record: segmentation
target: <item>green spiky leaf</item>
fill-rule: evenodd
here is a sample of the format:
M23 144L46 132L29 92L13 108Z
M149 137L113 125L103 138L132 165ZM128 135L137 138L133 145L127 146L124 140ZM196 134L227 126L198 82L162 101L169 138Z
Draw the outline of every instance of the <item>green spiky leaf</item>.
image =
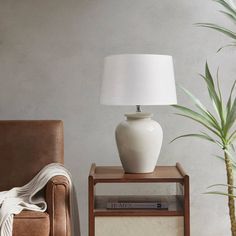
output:
M207 110L205 106L201 103L201 101L197 98L189 91L183 87L179 86L190 98L193 102L204 117L209 120L216 130L220 131L220 126L218 122L215 117L211 114L211 112Z
M215 124L210 121L203 115L190 109L183 106L178 105L174 105L172 106L178 109L178 110L182 112L183 113L175 113L178 115L186 117L191 119L199 123L208 129L219 137L221 137L221 136L217 130L215 128Z
M232 194L224 193L226 192L214 191L210 191L203 194L211 194L216 195L229 196L235 198L236 198L236 196Z
M232 106L228 114L227 115L226 123L224 128L224 132L227 133L233 125L235 123L236 117L236 98L235 98Z
M224 9L219 11L223 14L236 24L236 7L232 0L231 2L224 0L213 0L216 2L220 4ZM236 40L236 32L229 29L223 26L217 25L218 24L206 23L198 23L197 26L209 28L217 31L224 34L225 35ZM236 43L232 43L234 44L224 46L219 49L218 51L219 51L223 48L230 46L236 46Z
M231 20L235 23L236 23L236 15L229 13L225 11L219 11L225 15Z
M229 13L236 17L236 7L233 5L228 3L227 1L223 0L213 0L223 6Z
M222 101L220 98L221 95L220 94L218 95L216 91L213 78L209 69L208 63L206 61L205 68L205 76L202 76L206 83L208 88L209 96L211 97L213 104L214 107L221 121L221 126L224 126L224 122L225 116Z
M210 189L208 188L219 187L231 187L235 189L236 189L236 187L232 185L224 184L213 184L215 185L211 185L206 188Z
M231 88L230 94L227 102L226 109L227 117L229 116L231 109L232 100L231 102L232 99L232 94L234 90L236 84L236 80L235 80Z
M194 134L189 134L181 135L175 138L171 141L171 143L178 139L188 137L195 137L206 140L211 142L216 143L216 141L214 139L207 135L203 134L196 134L192 133Z
M221 51L223 49L229 47L236 47L236 43L233 42L233 43L225 45L225 46L220 47L217 51L217 53Z
M236 130L234 131L233 132L229 137L228 139L228 143L231 144L233 141L234 143L234 141L236 138Z
M200 24L196 24L199 26L213 29L222 33L234 39L235 41L236 39L236 33L224 27L216 25L217 24L207 23L198 23Z

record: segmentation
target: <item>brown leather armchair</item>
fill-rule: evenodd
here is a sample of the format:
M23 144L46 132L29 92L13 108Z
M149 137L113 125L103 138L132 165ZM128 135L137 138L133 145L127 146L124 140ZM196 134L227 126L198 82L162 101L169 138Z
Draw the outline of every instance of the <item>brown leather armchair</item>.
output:
M0 191L8 190L16 186L21 186L27 183L46 165L53 162L62 163L64 162L63 121L0 121ZM69 184L67 179L62 176L56 176L50 180L45 189L45 196L48 206L47 212L24 211L14 217L13 230L13 236L71 236L70 224L69 199Z

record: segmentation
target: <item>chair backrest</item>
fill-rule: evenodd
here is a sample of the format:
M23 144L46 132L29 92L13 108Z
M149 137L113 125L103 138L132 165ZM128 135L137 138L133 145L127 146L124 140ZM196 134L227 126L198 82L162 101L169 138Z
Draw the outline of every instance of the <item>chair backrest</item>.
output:
M22 120L20 121L0 121L0 191L8 190L13 187L22 186L28 182L46 165L53 162L60 163L64 163L64 154L63 121L51 121L47 120L39 121L26 121Z

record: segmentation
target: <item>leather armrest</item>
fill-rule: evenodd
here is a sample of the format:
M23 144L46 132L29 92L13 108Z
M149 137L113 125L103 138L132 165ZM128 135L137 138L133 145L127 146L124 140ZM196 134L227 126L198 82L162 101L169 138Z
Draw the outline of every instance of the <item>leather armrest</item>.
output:
M50 236L70 236L71 234L70 223L70 191L70 187L69 182L67 178L63 176L54 176L48 183L46 187L46 201L48 206L47 211L49 215L50 219Z

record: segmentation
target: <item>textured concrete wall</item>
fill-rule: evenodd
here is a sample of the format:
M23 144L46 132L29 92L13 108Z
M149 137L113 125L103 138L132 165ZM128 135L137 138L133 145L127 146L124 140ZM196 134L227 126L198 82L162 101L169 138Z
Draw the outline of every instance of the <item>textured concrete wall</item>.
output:
M236 68L234 63L236 55L235 51L227 49L223 52L216 54L217 49L228 41L224 36L209 30L194 27L193 23L207 20L229 25L228 21L217 12L218 6L210 0L164 0L26 0L0 0L0 119L63 119L65 123L65 152L66 164L73 174L75 183L78 189L78 197L80 208L82 230L83 236L87 235L87 176L91 162L99 164L119 164L119 161L113 136L115 127L123 118L123 113L134 110L134 107L107 107L99 105L100 81L104 56L117 53L138 53L171 54L174 58L177 83L184 85L208 104L210 103L203 83L196 73L202 72L207 58L214 71L221 64L220 75L224 92L227 93L230 85L235 78ZM192 236L213 236L230 235L226 201L224 197L207 196L202 194L208 185L225 181L224 167L220 160L215 159L211 155L219 152L216 147L198 140L189 139L178 141L170 145L169 141L176 136L183 133L199 130L198 126L173 115L173 110L169 107L148 107L144 109L153 113L164 129L164 143L158 164L173 164L177 161L181 162L191 177L191 208ZM178 90L179 102L190 106L189 100Z

